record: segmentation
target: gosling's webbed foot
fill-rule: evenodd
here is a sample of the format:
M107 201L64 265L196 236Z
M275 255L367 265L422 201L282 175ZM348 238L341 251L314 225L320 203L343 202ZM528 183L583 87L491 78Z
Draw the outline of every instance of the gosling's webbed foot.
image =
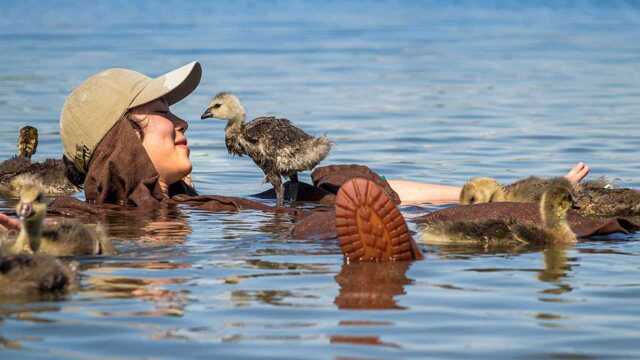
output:
M297 201L298 197L299 187L299 183L297 173L293 173L295 174L289 176L290 180L290 185L289 190L290 194L289 195L290 201L291 203L295 203Z
M276 202L276 206L279 207L283 207L284 205L284 187L282 183L280 182L276 188L275 186L276 194L276 198L277 198Z
M276 207L283 207L284 205L284 200L283 198L277 197L276 202Z
M299 183L297 182L292 182L289 191L290 189L290 201L291 203L295 203L297 201L298 197L299 187Z
M281 180L280 176L276 175L268 175L267 178L269 182L273 185L275 193L276 193L276 206L281 208L284 204L284 187Z

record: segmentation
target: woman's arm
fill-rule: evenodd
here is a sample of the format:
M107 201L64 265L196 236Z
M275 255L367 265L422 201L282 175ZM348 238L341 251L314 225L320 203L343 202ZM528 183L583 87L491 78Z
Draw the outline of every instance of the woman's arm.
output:
M422 183L414 181L402 180L388 180L389 184L392 188L399 196L403 204L432 203L458 203L461 187L435 184Z

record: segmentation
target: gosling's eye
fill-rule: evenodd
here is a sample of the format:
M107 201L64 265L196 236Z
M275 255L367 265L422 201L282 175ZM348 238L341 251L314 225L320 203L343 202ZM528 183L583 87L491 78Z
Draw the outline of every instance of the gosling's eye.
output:
M216 109L222 106L220 105L222 104L214 104L212 108Z

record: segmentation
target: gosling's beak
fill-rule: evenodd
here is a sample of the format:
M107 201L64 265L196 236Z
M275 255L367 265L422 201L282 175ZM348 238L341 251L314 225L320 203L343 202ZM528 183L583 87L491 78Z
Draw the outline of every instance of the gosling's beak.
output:
M577 205L579 204L573 203L572 205L572 209L578 210L581 209L581 206Z
M24 220L31 215L32 211L33 211L31 203L20 203L17 210L17 214L20 220L22 221Z
M211 118L214 116L211 113L211 108L207 108L201 116L201 119Z

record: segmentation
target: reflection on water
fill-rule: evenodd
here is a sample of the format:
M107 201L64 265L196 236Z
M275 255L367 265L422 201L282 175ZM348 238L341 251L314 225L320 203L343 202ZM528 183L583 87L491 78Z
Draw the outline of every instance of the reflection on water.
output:
M385 342L381 340L379 336L358 336L336 335L332 335L329 341L333 344L337 344L344 343L356 345L377 346L383 346L396 348L400 348L400 345L393 343Z
M454 244L449 244L438 246L438 254L443 257L464 259L471 258L475 256L484 255L508 256L512 255L516 256L520 254L539 252L545 249L545 245L535 244L519 243L514 245L495 242L476 243L462 245Z
M566 248L560 245L554 246L551 245L544 250L544 268L538 276L538 279L545 282L556 283L560 282L572 269L568 258L567 260Z
M0 159L13 155L18 128L29 123L41 130L37 160L60 155L58 114L67 92L89 75L112 65L133 68L154 76L195 59L203 64L204 74L200 87L172 110L190 121L188 134L196 186L203 193L243 196L267 190L260 172L249 159L229 157L223 144L224 123L198 119L211 96L224 89L241 96L250 116L275 115L289 118L313 135L327 134L336 144L325 163L365 163L387 177L460 184L473 176L492 176L504 183L532 174L548 176L561 174L579 160L592 165L594 177L607 175L623 186L640 187L638 148L640 12L633 2L455 2L366 1L338 2L200 2L104 1L97 4L66 0L45 5L28 0L3 3L0 25L0 123ZM0 305L0 357L89 358L261 357L288 358L582 358L637 358L640 236L636 234L609 237L568 247L424 247L426 260L409 264L344 264L335 241L299 241L288 237L292 216L251 211L213 214L181 205L147 213L113 214L88 220L105 222L119 252L118 256L80 258L81 288L62 300ZM442 206L404 206L403 212L411 218ZM10 209L12 203L0 201L0 210Z
M340 272L336 277L336 281L340 288L339 293L336 297L334 303L341 309L405 309L396 303L395 297L405 293L404 286L412 283L405 275L412 264L409 262L395 262L390 264L372 263L356 263L344 264Z
M105 317L120 316L150 317L163 316L182 316L187 302L188 291L177 292L165 288L166 286L185 283L186 279L138 279L117 277L99 276L93 276L88 282L86 291L88 296L92 296L110 298L119 298L123 299L134 298L151 302L154 306L154 309L150 311L139 311L101 312L100 315Z
M173 206L168 206L148 214L136 212L128 213L124 214L117 211L110 212L103 218L96 219L107 227L110 236L122 239L133 239L145 241L156 244L163 244L167 245L172 244L182 243L192 231L188 218L181 209ZM97 221L94 217L93 221Z

